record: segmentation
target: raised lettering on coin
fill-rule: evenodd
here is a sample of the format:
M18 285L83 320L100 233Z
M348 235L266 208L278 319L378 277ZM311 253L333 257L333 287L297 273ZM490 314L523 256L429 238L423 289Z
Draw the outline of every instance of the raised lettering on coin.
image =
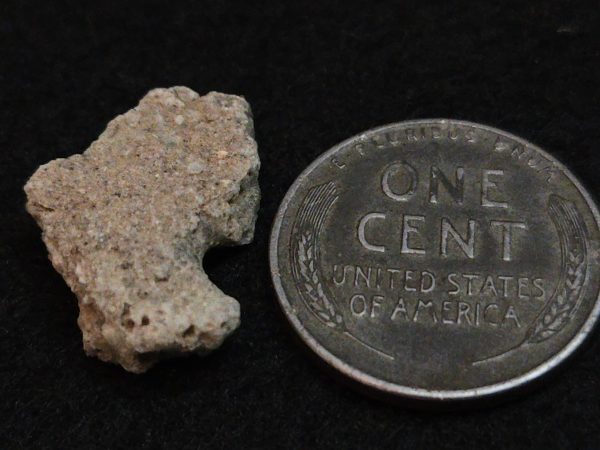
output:
M358 382L393 395L422 399L470 399L493 395L524 384L543 375L571 355L590 332L599 315L600 269L596 261L600 239L597 208L572 174L553 157L528 142L497 129L466 122L446 120L424 120L390 125L353 137L325 153L296 180L283 201L274 224L270 252L271 268L278 298L292 326L309 347L339 371Z

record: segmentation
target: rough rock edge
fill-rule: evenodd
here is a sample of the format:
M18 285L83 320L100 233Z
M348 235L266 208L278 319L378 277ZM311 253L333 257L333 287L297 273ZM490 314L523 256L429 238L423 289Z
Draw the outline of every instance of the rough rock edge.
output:
M98 143L115 135L118 124L126 119L128 114L139 109L141 104L150 97L162 95L166 92L174 93L179 99L179 93L191 100L198 99L198 95L187 88L177 87L168 89L156 89L150 92L141 100L139 105L128 112L113 119L101 135L83 154L53 161L40 167L24 187L28 197L27 209L43 230L43 238L49 251L49 256L56 270L60 272L78 298L80 313L78 321L83 333L84 349L88 355L97 357L105 361L121 364L126 370L137 373L143 372L162 359L192 352L202 354L217 348L227 336L239 326L239 303L224 294L208 280L202 269L202 258L209 248L220 245L246 244L252 240L260 196L257 179L259 166L250 108L243 98L212 92L201 98L207 101L212 98L218 103L240 102L244 110L246 131L257 163L239 183L240 187L238 195L229 199L230 218L240 213L252 217L240 236L229 236L221 230L216 230L199 217L198 226L175 244L176 259L184 260L185 265L194 260L197 269L204 277L214 301L223 303L225 311L220 314L220 324L217 331L198 329L193 323L185 325L184 329L174 334L166 341L159 342L154 345L144 336L131 343L123 329L116 332L122 336L116 339L107 336L105 311L98 304L98 298L90 298L90 293L85 284L79 282L78 263L69 263L69 255L61 254L59 239L46 229L53 222L46 217L55 210L38 200L40 189L45 188L44 175L52 171L52 166L79 157L85 158ZM132 320L126 317L130 312L131 305L124 301L121 322L122 327L127 328ZM147 315L137 314L141 317L141 324L148 320ZM239 212L240 208L248 208L252 210Z

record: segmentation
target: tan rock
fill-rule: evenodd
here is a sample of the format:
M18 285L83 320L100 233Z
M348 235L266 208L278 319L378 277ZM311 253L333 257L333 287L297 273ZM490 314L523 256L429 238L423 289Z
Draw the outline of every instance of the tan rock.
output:
M80 308L79 325L83 333L84 348L88 355L119 364L131 372L143 372L160 359L191 352L202 353L215 349L239 325L239 304L210 282L202 267L202 258L208 248L219 245L245 244L252 240L259 199L258 175L259 161L249 105L243 98L214 92L202 97L184 86L150 91L136 107L111 121L104 132L84 153L53 161L40 167L24 187L28 198L27 209L40 225L51 261L77 296Z

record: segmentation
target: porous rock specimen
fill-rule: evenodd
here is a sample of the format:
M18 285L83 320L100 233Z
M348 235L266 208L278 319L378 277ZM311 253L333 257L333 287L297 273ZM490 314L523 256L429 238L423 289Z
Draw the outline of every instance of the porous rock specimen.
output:
M184 86L150 91L136 107L111 121L97 140L82 154L52 161L40 167L26 184L27 209L40 225L51 261L77 296L80 309L79 322L86 354L121 365L128 371L143 372L160 359L190 352L203 353L215 349L239 325L239 306L236 300L226 295L209 280L202 267L202 258L207 249L216 245L244 244L252 241L260 194L257 180L259 163L250 108L244 98L212 92L202 97Z

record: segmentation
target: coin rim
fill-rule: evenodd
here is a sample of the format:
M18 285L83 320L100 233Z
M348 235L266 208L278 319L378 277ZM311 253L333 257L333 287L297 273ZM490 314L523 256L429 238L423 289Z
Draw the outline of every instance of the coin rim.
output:
M278 244L282 222L289 204L300 186L313 170L337 152L353 142L393 128L431 124L453 124L476 128L503 136L536 150L555 164L577 188L589 207L598 228L600 229L600 216L594 201L589 193L567 167L546 151L526 140L497 128L468 121L448 119L420 119L393 123L371 129L353 136L332 147L318 157L297 177L288 190L277 211L271 231L269 251L270 270L277 297L287 319L306 345L328 364L349 378L366 386L388 394L420 400L469 400L492 396L521 387L547 374L569 358L591 334L600 314L600 292L588 317L575 335L561 350L544 362L521 375L504 381L475 388L456 390L432 390L412 387L383 380L357 369L331 353L311 335L298 318L288 300L282 285L279 271Z

